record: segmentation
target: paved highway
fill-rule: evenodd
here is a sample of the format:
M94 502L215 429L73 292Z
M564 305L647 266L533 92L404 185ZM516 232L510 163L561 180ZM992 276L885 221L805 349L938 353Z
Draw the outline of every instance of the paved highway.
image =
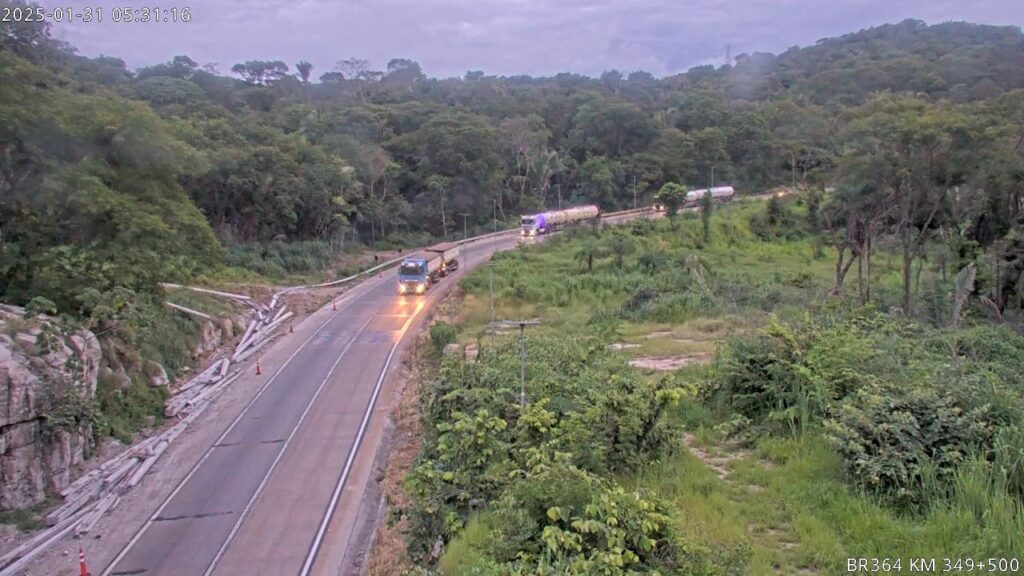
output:
M310 332L304 343L277 367L264 359L264 371L272 373L263 388L109 566L103 574L156 576L337 574L340 569L317 559L321 549L337 530L329 530L330 520L352 468L374 402L407 332L455 278L446 279L424 297L397 296L393 269L360 284L338 300L337 308L323 320L315 315L295 329L297 333ZM494 251L515 245L513 236L478 241L468 246L469 268L487 260ZM364 451L375 452L375 446L367 446Z
M393 269L355 287L338 300L336 311L329 306L308 318L294 329L303 342L288 355L271 351L264 355L265 384L106 569L104 576L321 575L345 573L344 562L362 492L349 478L358 469L365 485L380 434L364 434L368 429L379 430L384 414L373 415L375 404L408 332L414 330L426 311L457 278L448 278L423 297L397 295ZM511 248L517 242L516 236L502 236L469 243L461 273L487 260L494 251ZM336 518L335 510L345 510L345 520ZM361 446L364 435L371 440Z

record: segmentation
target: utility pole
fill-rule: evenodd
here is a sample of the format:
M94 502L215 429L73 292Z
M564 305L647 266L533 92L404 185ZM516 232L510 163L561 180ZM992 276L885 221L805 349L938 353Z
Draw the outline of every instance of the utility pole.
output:
M714 165L712 165L711 168L710 180L710 184L709 188L713 188L714 186Z
M492 200L493 215L493 219L494 231L496 234L498 231L498 227L496 214L497 202L496 200Z
M520 379L520 387L519 402L521 407L525 408L526 404L526 382L525 378L526 372L526 358L525 335L525 330L526 326L533 326L541 324L536 320L518 320L514 321L506 321L498 323L492 323L492 327L498 324L505 326L514 326L518 325L520 329L520 358L521 362Z
M495 335L494 306L493 279L493 259L488 261L489 277L489 295L490 317L491 337L493 342Z
M445 214L444 203L444 193L441 189L440 202L440 209L442 218L443 232L443 237L447 238L447 227Z
M796 187L796 163L795 154L791 153L791 191L795 191Z
M462 247L463 253L463 259L467 268L468 268L469 264L469 243L464 243ZM464 227L464 234L463 239L464 241L468 239L467 222L468 213L459 213L463 217Z
M633 175L633 209L635 210L637 207L637 201L636 180L636 175Z
M558 209L561 210L562 208L561 183L560 185L560 182L557 186L558 196Z

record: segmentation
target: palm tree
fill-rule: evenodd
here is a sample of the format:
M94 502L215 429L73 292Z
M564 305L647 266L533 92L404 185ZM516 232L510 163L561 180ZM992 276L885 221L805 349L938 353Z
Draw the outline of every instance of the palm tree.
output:
M608 242L608 249L615 258L615 262L618 269L623 269L624 257L635 252L635 245L631 237L619 234L615 234Z
M313 66L310 62L302 60L296 64L296 68L298 71L303 84L308 84L310 75Z
M601 258L604 254L604 250L594 239L586 239L574 256L575 262L579 263L586 262L588 272L592 272L593 262L594 258Z
M638 258L639 264L646 270L649 275L653 275L656 271L663 263L665 259L664 253L653 249L649 249L642 252Z

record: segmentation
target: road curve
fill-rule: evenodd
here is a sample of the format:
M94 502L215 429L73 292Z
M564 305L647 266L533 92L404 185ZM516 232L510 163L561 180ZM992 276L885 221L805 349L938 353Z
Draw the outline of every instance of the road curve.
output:
M376 398L405 336L440 295L443 283L425 297L397 296L393 270L361 283L337 301L337 309L315 326L297 326L296 332L310 335L280 366L264 366L271 374L259 392L103 572L104 576L165 576L337 574L340 567L317 559L321 546L334 535L328 527L358 453ZM487 260L494 251L515 246L515 237L507 236L476 241L466 247L465 270ZM366 446L363 451L375 452L375 446ZM443 280L450 285L458 279Z
M516 246L516 235L484 238L465 245L462 270L423 297L397 296L393 270L360 283L337 301L336 311L321 310L296 327L296 336L305 339L289 356L279 351L277 367L267 362L262 388L105 569L102 576L336 575L344 572L343 564L352 532L351 519L358 511L362 485L348 486L349 474L358 467L364 484L377 446L360 446L368 427L379 431L384 414L373 415L377 398L409 331L426 316L424 312L468 270L488 260L494 252ZM611 223L654 215L630 213L604 218ZM344 519L333 518L338 509L347 511ZM274 358L273 348L263 357Z

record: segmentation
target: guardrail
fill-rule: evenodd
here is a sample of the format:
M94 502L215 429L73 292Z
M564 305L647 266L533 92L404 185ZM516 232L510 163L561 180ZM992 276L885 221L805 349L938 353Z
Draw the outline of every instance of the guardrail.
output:
M317 284L293 286L285 289L277 294L284 294L298 289L321 288L336 286L350 282L400 263L404 256L400 256L376 265L368 269L345 278ZM514 228L453 241L458 245L470 244L483 240L517 233L519 228ZM652 211L650 207L639 208L606 213L601 215L601 218L617 217Z

